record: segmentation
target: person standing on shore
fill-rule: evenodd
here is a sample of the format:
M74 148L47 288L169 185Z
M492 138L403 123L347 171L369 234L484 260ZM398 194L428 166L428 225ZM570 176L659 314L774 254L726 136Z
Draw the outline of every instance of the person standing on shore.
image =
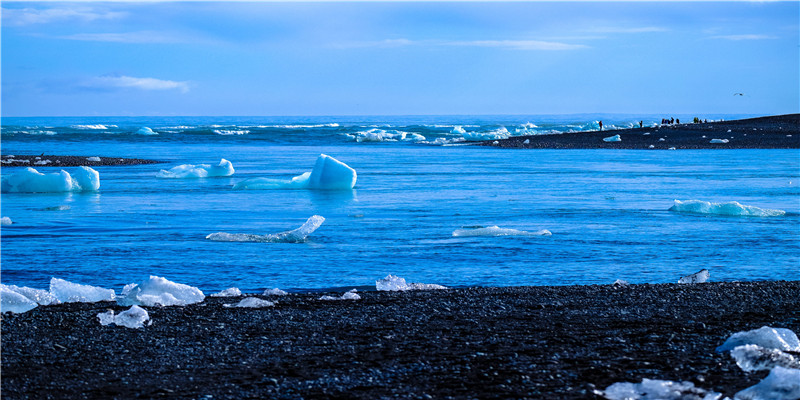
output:
M603 123L602 121L598 121L599 126L599 130L602 131L603 129Z
M640 128L644 127L643 126L643 122L641 119L639 123Z

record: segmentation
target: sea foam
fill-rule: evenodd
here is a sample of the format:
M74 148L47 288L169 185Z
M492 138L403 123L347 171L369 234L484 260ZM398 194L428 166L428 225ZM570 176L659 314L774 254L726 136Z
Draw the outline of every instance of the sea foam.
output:
M714 203L698 200L688 200L684 201L678 200L674 200L674 205L668 209L669 211L686 213L734 216L754 216L761 217L782 216L786 214L784 210L770 209L764 209L753 206L743 205L735 201L723 203Z
M222 232L213 233L206 236L208 240L228 242L255 242L278 243L300 243L305 241L308 236L321 226L325 219L324 217L317 215L313 215L299 228L289 231L266 235L248 234L234 234Z

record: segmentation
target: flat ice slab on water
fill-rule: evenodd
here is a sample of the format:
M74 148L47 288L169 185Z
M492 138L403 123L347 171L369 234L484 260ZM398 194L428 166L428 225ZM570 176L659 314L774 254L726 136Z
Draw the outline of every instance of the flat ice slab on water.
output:
M156 176L160 178L195 178L218 177L225 177L233 175L235 171L231 162L225 159L222 159L218 165L214 166L207 164L191 165L193 164L185 164L174 167L169 170L160 170Z
M643 379L641 383L619 382L611 385L602 393L606 398L612 400L704 400L716 400L720 399L722 394L695 387L692 382L679 382L660 380Z
M458 229L453 232L451 236L458 237L483 237L506 236L549 236L553 234L547 230L542 230L534 232L525 231L507 228L501 228L497 226L490 226L488 227L483 227L463 229Z
M97 315L101 325L105 325L114 324L136 329L143 327L145 322L149 320L149 315L147 311L138 306L134 305L129 309L117 315L115 315L113 310L110 310L105 313L101 313Z
M52 278L50 282L50 292L61 302L89 302L112 301L116 298L114 290L98 287L73 283L62 279Z
M348 300L359 300L362 298L357 293L357 289L352 289L344 293L341 297L337 297L326 295L320 296L319 300L327 301Z
M10 289L3 284L0 288L0 313L10 312L17 313L23 313L35 308L39 305L25 296L17 292Z
M710 273L707 269L703 269L695 273L682 277L679 279L678 283L684 284L703 283L707 281L710 277Z
M668 209L669 211L686 213L705 214L723 215L730 216L755 216L759 217L782 216L786 214L784 210L768 209L764 209L753 206L743 205L735 201L723 203L714 203L698 200L688 200L684 201L678 200L674 200L674 205Z
M66 192L97 191L100 186L99 173L95 170L89 167L82 166L74 170L72 175L64 170L54 173L43 174L30 167L2 178L2 192L44 193L57 192Z
M774 367L767 377L757 384L741 391L736 393L734 400L795 400L800 399L800 370L796 369L788 369L780 367Z
M239 182L232 187L235 189L308 189L331 190L350 190L355 186L357 179L357 175L354 169L330 156L324 154L320 154L312 171L295 177L290 180L285 180L266 178L252 178Z
M421 290L436 290L447 289L447 287L441 285L435 284L414 283L408 284L404 278L392 275L389 275L384 278L376 281L376 290L381 291L398 291Z
M770 370L778 366L786 368L800 369L800 357L782 351L777 349L769 349L756 345L750 344L736 347L730 352L739 367L745 371Z
M255 242L278 243L300 243L305 241L308 236L320 227L325 220L323 216L315 215L307 220L303 225L296 229L289 231L266 235L246 234L234 234L222 232L213 233L206 236L207 240L230 242Z
M710 143L715 144L724 144L729 143L729 139L712 139L710 142Z
M224 307L252 308L256 308L273 307L276 303L269 301L265 300L254 297L249 297L242 300L238 303L234 305L232 304L225 304Z
M715 350L718 352L728 351L740 346L752 344L768 349L777 349L783 351L800 351L800 341L797 336L792 330L783 328L775 328L764 326L758 329L747 331L734 333L720 346Z
M609 137L603 138L603 141L606 142L621 142L621 138L619 134Z
M167 306L182 306L195 303L202 302L205 297L202 291L198 288L173 282L162 277L152 276L149 279L138 284L127 285L118 299L117 303L124 306L131 305L135 305L154 306L158 305Z
M242 295L241 290L235 287L233 287L224 290L218 293L211 294L208 296L213 297L237 297Z
M8 225L12 225L13 222L12 221L9 217L3 217L1 218L0 219L0 225L4 226Z

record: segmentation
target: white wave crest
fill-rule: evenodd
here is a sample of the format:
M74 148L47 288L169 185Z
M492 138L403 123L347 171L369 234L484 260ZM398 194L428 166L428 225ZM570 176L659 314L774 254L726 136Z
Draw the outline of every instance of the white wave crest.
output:
M248 130L214 130L213 132L216 134L226 136L239 135L243 135L248 134L251 132Z
M499 128L491 131L483 132L466 132L461 134L463 138L468 141L484 141L491 140L506 139L510 137L508 130L504 126Z
M361 131L347 136L353 137L357 142L383 142L406 141L413 141L417 142L426 140L425 137L417 133L394 130L389 131L377 128L374 128L367 131Z
M752 216L763 217L782 216L786 214L785 210L769 209L764 209L753 206L743 205L735 201L723 203L714 203L698 200L688 200L684 201L678 200L674 200L674 205L668 209L669 211L686 213L734 216Z
M525 231L507 228L501 228L497 226L490 226L488 227L482 227L463 229L458 229L452 232L452 236L457 237L485 237L508 236L549 236L553 234L547 230L542 230L534 232Z
M300 243L305 241L308 236L320 227L325 220L323 216L315 215L307 220L303 225L296 229L289 231L266 235L246 234L235 234L220 232L209 234L206 239L215 241L234 242L255 242L278 243Z
M92 124L89 124L85 125L73 125L70 127L74 129L93 130L106 130L110 127L116 127L118 126L114 125Z

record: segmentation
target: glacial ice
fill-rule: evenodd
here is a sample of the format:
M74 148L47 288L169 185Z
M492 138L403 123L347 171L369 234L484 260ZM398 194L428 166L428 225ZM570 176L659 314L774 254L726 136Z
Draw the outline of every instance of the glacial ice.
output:
M715 144L724 144L729 143L729 140L727 139L712 139L710 142L710 143Z
M100 184L99 177L99 173L95 170L89 167L81 166L71 175L63 170L56 173L43 174L30 167L2 178L2 192L41 193L53 192L88 191L98 191Z
M156 176L160 178L194 178L217 177L224 177L233 175L235 171L231 162L225 159L221 159L219 165L214 166L207 164L191 165L193 164L185 164L174 167L169 170L160 170Z
M97 315L101 325L105 325L114 324L136 329L143 327L145 322L149 320L149 315L146 310L136 305L132 305L131 308L116 315L115 315L113 310L110 310L105 313L101 313Z
M348 190L354 187L357 179L357 175L354 169L330 156L324 154L320 154L312 171L295 177L290 180L284 180L265 178L252 178L239 182L233 186L233 189L311 189L334 190Z
M777 349L783 351L800 351L800 341L795 333L789 329L783 328L775 328L764 326L758 329L747 331L734 333L720 346L715 350L718 352L728 351L740 346L751 344L757 345L766 349Z
M753 344L738 346L730 351L731 355L735 360L738 366L745 371L769 370L778 366L786 368L800 369L800 358L776 349L769 349Z
M466 132L462 126L455 126L451 131L452 134L465 134Z
M4 285L0 287L0 313L10 312L19 313L26 312L38 306L38 304L25 296L17 292L10 289Z
M269 301L265 300L254 297L247 297L235 305L231 304L225 304L224 307L229 307L252 308L256 308L273 307L276 303Z
M707 281L710 276L710 272L706 269L701 269L701 270L693 274L688 275L680 278L678 283L683 284L703 283Z
M341 297L337 297L326 295L320 296L319 300L329 301L344 300L359 300L362 298L357 293L357 289L352 289L344 293Z
M50 282L50 292L61 302L87 302L112 301L116 298L114 290L98 287L74 283L53 277Z
M143 135L156 135L159 133L154 132L151 128L147 127L141 127L136 133L136 134Z
M99 157L95 156L91 157L88 157L87 160L91 162L99 162L102 160Z
M724 203L714 203L698 200L688 200L684 201L678 200L674 200L674 204L668 211L701 214L708 214L732 216L755 216L760 217L781 216L785 215L786 211L774 209L764 209L753 206L743 205L735 201Z
M542 230L534 232L525 231L507 228L501 228L497 226L490 226L488 227L483 227L467 229L458 229L452 232L452 236L457 237L484 237L507 236L549 236L553 234L547 230Z
M238 288L234 287L223 290L223 291L220 292L208 295L211 297L234 297L241 296L242 292Z
M0 225L4 226L8 225L12 225L13 221L9 218L11 217L3 217L1 218L0 219Z
M508 130L504 127L501 127L492 131L482 132L465 132L461 134L463 138L468 141L484 141L502 139L506 139L510 137Z
M530 140L529 139L525 139L525 141L523 141L523 144L530 144Z
M117 300L117 304L125 306L130 305L136 305L153 306L157 305L168 306L173 306L177 305L182 306L195 303L202 302L205 297L202 291L198 288L183 284L176 283L168 280L162 277L150 276L150 278L136 285L127 285L122 294Z
M279 243L300 243L305 241L308 236L321 226L325 219L324 217L317 215L313 215L299 228L289 231L266 235L246 234L234 234L222 232L213 233L206 236L207 240L230 242L256 242Z
M621 142L621 138L619 134L613 136L604 138L603 139L604 142Z
M24 287L20 287L13 285L0 284L0 287L10 290L24 296L30 300L40 305L45 305L58 304L59 301L54 294L46 290Z
M678 382L663 380L653 380L644 378L640 384L625 382L621 382L615 383L606 388L603 394L607 399L614 400L715 400L721 399L722 394L695 387L692 382Z
M284 296L288 294L287 292L277 288L273 288L271 289L267 289L261 294L267 296L273 295L271 296Z
M404 278L396 276L390 274L384 278L376 281L376 290L381 291L398 291L421 290L438 290L447 289L447 287L441 285L435 284L414 283L408 284Z
M771 370L768 376L755 385L736 393L734 397L735 400L796 400L800 399L800 370L796 369L789 369L778 366Z
M374 128L367 131L357 132L353 135L346 135L353 138L358 142L385 142L408 141L413 141L417 142L426 140L426 138L418 133L393 130L394 131L387 131L382 129Z

